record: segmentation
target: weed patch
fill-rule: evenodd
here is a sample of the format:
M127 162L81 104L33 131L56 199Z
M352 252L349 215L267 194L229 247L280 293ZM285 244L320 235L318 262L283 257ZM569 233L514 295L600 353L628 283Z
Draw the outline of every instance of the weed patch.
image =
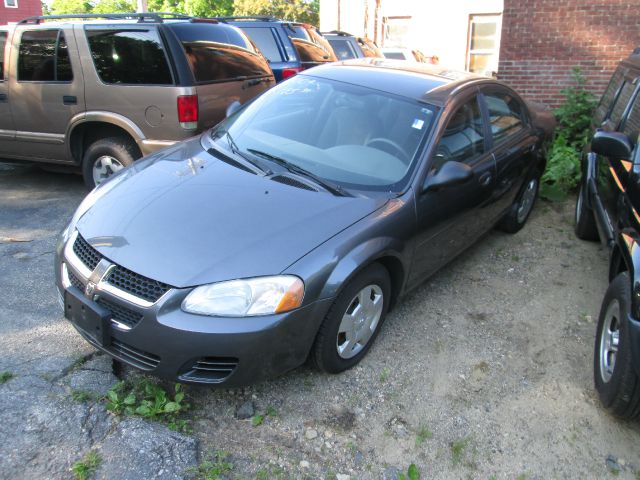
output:
M95 472L101 464L102 460L98 453L94 449L85 454L85 456L80 460L74 463L71 469L76 480L88 480Z

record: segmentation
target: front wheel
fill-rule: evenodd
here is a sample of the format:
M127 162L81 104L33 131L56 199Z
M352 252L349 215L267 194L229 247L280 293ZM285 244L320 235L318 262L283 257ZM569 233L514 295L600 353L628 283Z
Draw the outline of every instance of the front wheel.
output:
M110 137L100 139L92 143L86 150L84 154L82 166L83 170L83 177L86 185L90 190L105 180L118 171L132 164L140 155L134 142L124 137Z
M539 176L535 175L526 182L518 196L507 213L498 224L498 228L508 233L516 233L524 226L532 210L538 195L539 183Z
M640 413L640 382L632 364L631 339L629 334L628 317L630 309L630 280L627 272L623 272L614 279L609 286L602 304L596 335L594 351L594 382L602 405L614 415L624 419L632 419L638 417Z
M367 353L377 335L387 313L390 297L390 281L388 271L380 264L373 264L355 276L337 297L319 329L312 351L312 360L320 370L330 373L339 373L357 364Z

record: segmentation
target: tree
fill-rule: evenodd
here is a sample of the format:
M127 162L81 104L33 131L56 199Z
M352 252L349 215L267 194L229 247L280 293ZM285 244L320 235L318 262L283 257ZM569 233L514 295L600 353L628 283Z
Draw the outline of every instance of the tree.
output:
M50 10L51 14L57 15L66 14L72 14L76 13L80 14L85 13L91 13L92 5L88 1L82 0L54 0L51 4Z
M179 13L202 17L207 17L231 15L233 12L233 0L148 0L148 10L151 12L162 12Z
M102 0L95 4L92 10L93 13L129 13L136 12L137 4L134 2L126 0Z
M234 14L239 16L250 15L268 15L287 20L309 23L315 25L319 25L319 0L236 0L234 6Z
M51 11L49 7L45 2L41 1L42 13L42 15L51 15Z

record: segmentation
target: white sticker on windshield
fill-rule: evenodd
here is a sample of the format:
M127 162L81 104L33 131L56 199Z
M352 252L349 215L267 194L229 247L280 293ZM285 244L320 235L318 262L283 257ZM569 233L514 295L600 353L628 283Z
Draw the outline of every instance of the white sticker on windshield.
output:
M418 119L414 119L412 126L412 128L420 130L423 128L424 124L424 120Z

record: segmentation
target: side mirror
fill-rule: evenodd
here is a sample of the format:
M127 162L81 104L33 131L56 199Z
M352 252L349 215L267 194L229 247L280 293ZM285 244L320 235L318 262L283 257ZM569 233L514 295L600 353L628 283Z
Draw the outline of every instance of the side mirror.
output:
M633 151L633 146L627 135L619 132L610 132L598 131L595 134L591 142L591 149L594 153L613 159L630 159Z
M423 187L422 193L429 191L463 183L469 180L473 177L473 171L469 165L455 161L449 161L444 163L438 172L434 175L426 178Z
M232 115L242 107L242 105L239 101L235 100L229 104L226 110L226 117L230 117Z

